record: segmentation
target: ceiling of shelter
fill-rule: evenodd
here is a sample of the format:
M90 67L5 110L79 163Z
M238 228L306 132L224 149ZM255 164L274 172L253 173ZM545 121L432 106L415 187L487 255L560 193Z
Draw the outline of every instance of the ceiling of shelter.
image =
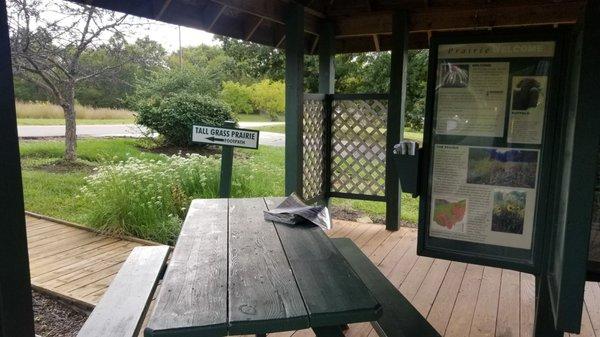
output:
M407 10L410 18L409 28L410 32L409 45L414 48L425 48L432 33L443 31L470 30L510 27L571 24L575 22L585 4L583 0L294 0L305 7L305 48L308 53L316 52L321 24L326 21L333 22L336 39L336 53L389 50L391 46L392 15L395 10ZM200 29L214 33L277 47L285 47L284 23L288 6L293 0L88 0L71 0L166 22Z

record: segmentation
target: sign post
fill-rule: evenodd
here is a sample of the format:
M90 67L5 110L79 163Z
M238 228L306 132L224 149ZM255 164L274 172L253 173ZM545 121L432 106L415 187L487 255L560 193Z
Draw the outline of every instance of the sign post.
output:
M258 149L259 139L259 131L235 128L235 122L231 121L226 121L222 127L217 127L202 125L194 125L192 129L192 142L199 143L222 146L221 169L219 188L219 196L222 198L229 198L231 195L233 156L233 151L234 147Z

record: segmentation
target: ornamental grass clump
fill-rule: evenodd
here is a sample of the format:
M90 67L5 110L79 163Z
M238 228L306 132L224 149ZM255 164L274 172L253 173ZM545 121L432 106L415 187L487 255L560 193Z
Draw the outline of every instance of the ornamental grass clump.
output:
M128 235L168 244L174 243L192 198L217 198L220 172L220 158L202 156L197 154L168 156L164 155L158 159L139 158L131 157L125 160L97 168L94 174L86 178L86 184L82 189L79 197L84 199L86 223L95 228L107 233L117 235ZM236 160L232 185L232 197L246 197L280 195L279 185L282 185L283 169L279 166L264 162L260 163L247 159Z
M219 163L216 159L193 154L188 156L165 156L160 159L142 159L131 157L124 161L98 168L94 174L86 178L86 184L81 191L81 195L89 206L87 210L87 222L93 227L112 234L133 236L170 244L177 234L190 201L195 196L216 197L218 189Z

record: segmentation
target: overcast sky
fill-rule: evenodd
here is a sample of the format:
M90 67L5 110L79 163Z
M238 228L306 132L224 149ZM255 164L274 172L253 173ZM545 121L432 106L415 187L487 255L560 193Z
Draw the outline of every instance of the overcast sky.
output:
M157 41L163 45L170 52L178 50L179 46L179 41L178 26L154 21L150 21L149 25L144 29L140 29L140 31L135 38L141 38L147 35L153 40ZM183 47L197 46L203 44L213 45L218 43L213 40L213 34L199 30L185 27L181 27L181 38Z

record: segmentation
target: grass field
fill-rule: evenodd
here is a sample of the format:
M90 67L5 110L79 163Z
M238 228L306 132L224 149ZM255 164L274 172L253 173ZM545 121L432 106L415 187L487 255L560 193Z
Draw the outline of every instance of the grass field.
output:
M127 162L128 158L159 161L169 160L165 156L151 151L145 150L141 141L133 139L83 139L78 142L79 161L73 165L65 165L60 161L63 154L63 141L22 141L20 145L21 149L25 203L27 210L83 224L90 225L91 214L102 209L102 213L107 213L105 205L99 203L108 203L111 196L93 199L82 198L82 188L90 185L85 179L98 171L121 162ZM234 197L279 196L284 195L284 148L262 147L258 150L236 149L234 163ZM365 213L375 220L385 217L385 204L380 202L334 199L333 204L340 207ZM214 197L217 182L212 178L219 169L217 163L200 167L196 166L190 174L195 177L199 174L207 174L209 178L206 183L210 191L194 197ZM416 222L418 213L418 199L413 199L408 195L403 195L402 219L406 221ZM122 198L113 200L115 208L125 206L136 201ZM125 187L129 182L126 177L121 183L117 181L115 186L128 193L132 188ZM143 189L150 195L158 188L150 189L142 182Z
M18 124L21 125L64 125L63 109L59 106L45 102L21 102L17 101L16 105ZM134 122L134 112L123 109L97 108L89 107L80 105L76 105L76 111L77 119L79 124L129 124Z

